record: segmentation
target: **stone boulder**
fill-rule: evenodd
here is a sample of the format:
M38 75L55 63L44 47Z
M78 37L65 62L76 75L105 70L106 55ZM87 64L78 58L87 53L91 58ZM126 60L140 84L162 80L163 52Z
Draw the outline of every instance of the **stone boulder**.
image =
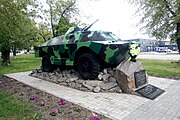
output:
M93 87L100 86L103 82L102 81L94 80L89 80L91 81L86 81L85 84L86 84Z
M117 83L113 82L111 83L102 83L100 87L104 90L108 90L117 86Z
M117 93L121 93L121 90L118 85L116 79L115 72L116 74L116 69L107 68L107 69L102 70L98 76L99 77L95 80L82 80L74 69L66 70L68 69L63 70L59 69L55 70L52 72L43 72L42 70L38 69L33 70L31 74L30 74L31 76L39 78L45 80L61 85L66 86L80 90L90 92L90 91L93 92L97 93L102 92L108 92L113 93L111 92Z
M141 62L137 61L138 62L127 61L125 61L123 62L117 66L116 70L116 74L117 82L119 86L122 90L123 92L131 94L135 94L135 90L137 89L135 81L135 77L134 73L137 72L142 71L140 70L144 70L142 66ZM147 73L146 76L147 78Z
M93 92L98 93L100 92L101 88L98 86L96 86L93 90Z

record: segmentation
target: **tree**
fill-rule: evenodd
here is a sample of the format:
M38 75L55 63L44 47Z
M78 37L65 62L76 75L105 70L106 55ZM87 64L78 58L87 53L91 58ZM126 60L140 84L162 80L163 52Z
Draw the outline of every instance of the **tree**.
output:
M75 5L76 1L77 0L46 0L46 3L49 7L50 8L44 7L43 8L42 4L46 5L45 4L43 1L34 0L34 1L32 4L29 14L36 20L38 25L38 34L37 39L38 40L34 41L33 45L36 46L48 40L53 37L64 34L68 29L70 27L75 25L75 23L73 21L71 24L70 20L71 22L72 15L78 14L78 11ZM75 18L73 15L73 19L75 20ZM42 22L39 22L37 21L41 21Z
M174 40L175 39L178 46L179 52L180 54L180 0L130 0L132 3L139 4L139 8L137 12L138 14L142 16L142 18L140 22L140 24L145 24L145 26L141 28L147 32L150 36L153 36L157 38L158 39L164 39L169 38L172 40Z
M1 0L0 3L0 44L0 48L2 55L2 64L5 65L9 65L10 63L10 50L13 48L19 48L21 49L25 47L29 47L33 42L35 38L36 34L36 30L35 23L31 20L30 20L28 15L26 12L26 8L28 4L28 1L20 0L16 1L10 0Z
M38 34L36 39L33 43L33 46L37 46L47 41L51 38L52 38L51 32L48 28L47 24L41 23L40 23L38 27L38 33L37 31Z
M58 31L56 31L56 28L58 28L57 26L61 24L62 26L61 22L63 19L63 23L66 17L67 18L66 21L68 20L69 21L65 23L71 23L69 22L72 15L73 14L77 14L78 12L76 6L75 7L76 0L65 0L67 1L63 0L65 1L61 0L47 0L47 2L45 2L49 5L49 9L50 8L48 12L49 12L50 16L50 23L52 31L53 37L55 37L58 35L55 33L58 33Z
M55 26L56 32L56 34L57 36L65 34L70 27L76 26L76 23L70 23L67 17L62 16L61 19L61 20L59 24Z
M49 30L47 25L45 24L40 24L38 28L39 33L38 31L40 38L41 36L44 42L45 42L51 38L52 37L51 34L50 30Z

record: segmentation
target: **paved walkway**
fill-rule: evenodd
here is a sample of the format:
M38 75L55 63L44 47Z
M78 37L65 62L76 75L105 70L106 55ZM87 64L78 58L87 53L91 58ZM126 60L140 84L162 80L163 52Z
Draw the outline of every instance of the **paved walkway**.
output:
M7 74L6 76L13 78L21 82L31 86L54 95L58 97L62 97L71 102L77 104L93 111L104 115L114 120L149 120L180 120L180 81L171 80L167 79L153 77L149 77L149 82L152 84L165 90L166 92L154 100L150 100L145 98L133 95L126 94L110 93L99 93L85 92L73 89L49 82L28 76L29 72L23 72L21 73Z

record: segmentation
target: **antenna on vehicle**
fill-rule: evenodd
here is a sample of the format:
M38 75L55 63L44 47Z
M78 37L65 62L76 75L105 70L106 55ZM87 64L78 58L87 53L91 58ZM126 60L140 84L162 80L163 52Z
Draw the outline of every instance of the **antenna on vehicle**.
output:
M88 26L89 27L85 26L82 30L83 31L87 31L90 27L91 29L92 25L96 23L99 19L97 19L97 20Z

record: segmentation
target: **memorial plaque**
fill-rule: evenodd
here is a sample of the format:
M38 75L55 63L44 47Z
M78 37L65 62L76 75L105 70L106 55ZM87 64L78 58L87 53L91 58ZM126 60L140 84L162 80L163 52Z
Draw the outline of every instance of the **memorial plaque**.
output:
M163 93L164 91L165 93L165 91L161 89L149 84L149 85L146 86L135 91L144 97L148 98L152 100L153 100Z
M147 83L146 75L145 70L140 70L142 71L136 72L134 73L135 83L136 88L137 88Z

